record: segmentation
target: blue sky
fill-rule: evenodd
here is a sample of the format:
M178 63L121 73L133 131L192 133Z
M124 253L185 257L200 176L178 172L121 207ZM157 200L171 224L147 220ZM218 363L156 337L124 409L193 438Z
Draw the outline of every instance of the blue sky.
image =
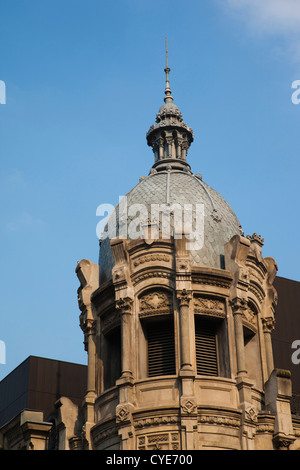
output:
M1 282L0 340L6 344L6 364L0 364L0 380L30 355L86 364L76 293L79 284L75 272L76 262L85 258L98 262L98 249L96 208L103 203L114 204L138 182L140 176L147 175L153 163L153 153L146 143L146 132L153 123L164 96L165 35L168 39L171 89L186 123L193 128L195 137L188 156L193 172L202 174L204 180L226 198L239 218L246 235L256 232L265 238L263 255L276 258L280 276L300 281L299 254L299 142L300 106L292 103L292 83L300 78L300 6L298 0L117 0L106 1L98 0L0 0L0 79L6 83L6 104L0 104Z

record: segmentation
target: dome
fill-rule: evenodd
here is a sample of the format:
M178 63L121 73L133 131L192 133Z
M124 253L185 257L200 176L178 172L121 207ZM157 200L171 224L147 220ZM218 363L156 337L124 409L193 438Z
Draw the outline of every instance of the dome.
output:
M191 244L190 256L192 265L219 268L223 268L224 246L234 235L242 233L240 222L230 206L223 197L202 180L200 176L181 170L168 169L168 171L150 172L149 176L144 178L126 195L127 209L136 204L143 205L150 216L153 204L165 205L171 208L174 203L183 207L188 204L191 209L193 227L196 223L196 207L200 205L203 209L204 220L203 229L203 242L195 247ZM108 235L108 223L104 230L100 250L99 264L100 272L100 284L111 279L114 263ZM119 208L117 204L111 221L115 218L117 236L123 223L119 216ZM128 215L126 220L127 228L135 216ZM174 221L171 216L170 221L172 236L174 228Z
M172 102L168 102L163 105L160 108L157 114L156 118L156 122L160 122L160 121L165 119L168 117L175 117L181 122L183 118L181 113L177 105Z

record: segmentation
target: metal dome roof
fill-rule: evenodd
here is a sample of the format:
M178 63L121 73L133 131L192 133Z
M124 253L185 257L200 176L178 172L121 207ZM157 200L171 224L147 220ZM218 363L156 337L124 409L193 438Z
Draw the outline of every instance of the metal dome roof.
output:
M222 268L222 258L224 254L224 246L235 234L242 234L240 222L230 206L223 197L198 177L190 172L171 170L167 171L153 172L144 178L126 195L128 208L136 204L141 204L146 207L149 214L151 214L151 204L165 205L169 207L177 203L182 207L187 204L192 206L192 214L193 224L195 224L196 212L196 205L203 205L204 215L203 245L198 249L191 249L190 253L192 265ZM99 265L100 269L100 283L111 279L114 262L110 245L110 240L106 233L101 242ZM117 204L115 211L117 232L120 227L120 223ZM128 216L126 222L128 226L133 219L133 216ZM171 231L175 228L171 226ZM107 225L104 232L108 229Z

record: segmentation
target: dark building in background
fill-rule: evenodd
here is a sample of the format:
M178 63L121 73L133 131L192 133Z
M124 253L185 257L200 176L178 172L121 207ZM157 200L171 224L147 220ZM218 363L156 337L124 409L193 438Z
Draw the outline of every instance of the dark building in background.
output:
M278 297L278 302L275 317L275 329L272 334L272 338L274 358L275 368L290 370L291 372L293 395L291 405L293 414L300 415L300 365L294 364L292 360L292 354L297 351L292 348L293 343L300 339L300 282L280 277L277 277L274 282L274 286L277 291Z
M0 428L4 425L12 420L24 410L38 411L43 412L44 420L49 420L55 411L55 404L62 396L67 397L76 405L80 406L86 391L86 383L87 367L83 365L70 363L41 357L30 356L0 382Z

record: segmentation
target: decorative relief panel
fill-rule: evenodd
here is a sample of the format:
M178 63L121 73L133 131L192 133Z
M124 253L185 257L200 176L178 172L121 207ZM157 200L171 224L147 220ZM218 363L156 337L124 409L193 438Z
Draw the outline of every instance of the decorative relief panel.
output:
M172 302L171 295L167 292L163 290L156 290L158 291L153 291L146 294L140 298L140 317L155 315L169 314L172 313Z
M137 446L138 450L179 450L180 448L179 441L180 437L178 432L170 432L168 433L153 434L138 436L137 439Z
M134 268L138 267L140 265L151 262L157 261L162 262L160 261L166 262L166 263L170 261L170 256L163 254L159 254L155 253L157 254L144 255L146 256L139 257L134 260L133 263Z
M211 298L203 297L195 297L194 300L194 312L198 314L215 316L220 317L225 317L225 303L223 300Z
M251 329L256 331L257 329L257 317L256 312L250 303L247 307L243 312L243 322L251 328Z

